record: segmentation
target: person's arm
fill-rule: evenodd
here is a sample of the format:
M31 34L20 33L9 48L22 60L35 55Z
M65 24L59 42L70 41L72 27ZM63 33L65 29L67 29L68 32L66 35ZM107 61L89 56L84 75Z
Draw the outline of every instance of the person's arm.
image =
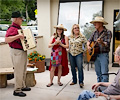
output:
M107 46L106 47L110 46L110 42L111 42L112 35L111 31L107 31L107 35L106 33L104 37L105 38L104 42L102 39L98 39L97 42L103 46Z
M87 43L87 48L90 52L91 49L90 44L93 40L94 42L94 36L95 32L94 31L88 40Z
M90 45L90 41L87 41L87 47L91 46Z
M52 42L54 37L53 35L50 39L50 41L48 47L49 48L53 47L55 45L55 41L53 44Z
M103 46L106 46L107 45L105 41L104 43L103 40L99 39L96 41Z
M87 41L87 48L89 52L91 52L90 41Z
M69 37L65 36L65 44L62 44L60 41L60 45L65 48L69 48L69 45L68 38Z
M95 84L92 86L92 90L93 89L96 91L98 87L98 86L103 85L101 86L106 86L106 87L110 85L112 83L108 82L100 82Z
M8 43L13 42L15 40L21 38L19 39L24 39L24 35L18 35L20 34L13 36L5 37L5 42Z
M52 36L49 43L48 48L50 48L57 44L59 44L59 41L56 40L54 43L52 43L54 36Z
M83 40L82 44L83 42L82 47L82 48L85 52L87 49L87 40L84 36L82 40Z
M107 95L103 93L99 92L95 92L96 97L100 96L104 96L107 100L109 99L110 100L115 99L116 100L120 100L120 95Z
M115 99L116 100L120 100L120 95L109 95L110 99L110 100Z

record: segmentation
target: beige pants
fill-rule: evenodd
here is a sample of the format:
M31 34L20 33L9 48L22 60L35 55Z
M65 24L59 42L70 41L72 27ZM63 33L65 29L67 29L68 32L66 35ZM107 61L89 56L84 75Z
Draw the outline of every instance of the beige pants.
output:
M12 61L14 67L14 71L15 83L15 89L13 89L17 92L21 92L21 88L22 88L26 87L25 82L26 75L26 71L27 57L27 52L25 52L22 50L21 50L10 48L10 50Z

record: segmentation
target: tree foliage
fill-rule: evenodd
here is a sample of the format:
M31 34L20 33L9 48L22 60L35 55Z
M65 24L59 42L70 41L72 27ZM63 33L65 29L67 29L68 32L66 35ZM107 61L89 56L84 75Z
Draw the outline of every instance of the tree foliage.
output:
M10 19L11 15L11 13L14 11L18 11L16 10L22 11L24 9L24 5L21 1L23 0L0 0L1 5L1 9L0 14L1 14L0 18L3 19Z
M25 14L26 12L25 16L27 20L28 23L29 18L33 19L34 20L35 19L35 15L34 10L37 9L35 4L36 2L36 0L23 0L23 2L25 5Z
M85 31L83 33L88 40L91 35L95 30L94 26L92 24L88 23L87 23L84 25L80 27ZM92 20L95 20L93 19L97 16L102 16L102 11L100 11L98 12L93 14L93 16Z
M34 10L37 9L35 4L36 2L36 0L0 0L0 8L1 6L0 11L0 19L4 19L9 20L11 17L11 13L14 11L18 11L18 10L22 13L25 18L26 18L26 11L28 14L28 18L33 19L35 19L35 15ZM26 8L27 6L27 10Z

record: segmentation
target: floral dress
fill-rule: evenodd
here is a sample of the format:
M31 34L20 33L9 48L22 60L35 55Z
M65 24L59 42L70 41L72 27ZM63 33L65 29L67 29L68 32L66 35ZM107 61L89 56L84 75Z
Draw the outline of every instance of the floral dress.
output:
M55 74L56 77L58 74L58 66L61 65L62 65L62 76L64 76L68 74L69 72L68 64L67 53L66 48L61 47L63 46L58 45L54 45L52 49L51 56L50 65L49 70L51 70L51 66L52 66L56 67ZM65 39L64 38L61 40L62 44L65 44ZM55 38L53 38L52 43L54 43L55 42Z
M51 65L57 67L60 65L61 65L62 55L62 47L59 45L57 45L52 48L51 57Z

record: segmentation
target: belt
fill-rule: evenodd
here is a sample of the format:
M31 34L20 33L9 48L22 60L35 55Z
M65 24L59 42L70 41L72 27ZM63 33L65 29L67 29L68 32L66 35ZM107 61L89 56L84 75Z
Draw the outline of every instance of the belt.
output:
M101 51L100 54L103 53L109 53L109 51Z
M24 52L24 50L19 48L15 48L11 47L11 48L19 50L23 50Z

